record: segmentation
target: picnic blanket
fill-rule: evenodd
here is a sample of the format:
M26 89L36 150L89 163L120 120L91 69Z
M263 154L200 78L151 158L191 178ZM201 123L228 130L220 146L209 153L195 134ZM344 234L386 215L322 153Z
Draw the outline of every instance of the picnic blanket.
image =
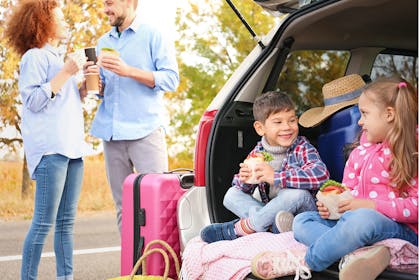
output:
M279 251L291 248L306 251L306 246L296 241L293 237L293 232L288 232L279 234L275 234L267 232L260 232L229 241L221 241L208 244L198 236L190 240L185 248L182 257L183 262L181 271L182 279L186 280L207 279L228 279L235 280L244 279L251 271L250 263L253 257L259 253L265 251ZM387 239L376 244L382 244L390 248L391 256L391 263L389 268L400 271L407 271L412 272L417 271L418 265L418 248L408 242L398 239Z

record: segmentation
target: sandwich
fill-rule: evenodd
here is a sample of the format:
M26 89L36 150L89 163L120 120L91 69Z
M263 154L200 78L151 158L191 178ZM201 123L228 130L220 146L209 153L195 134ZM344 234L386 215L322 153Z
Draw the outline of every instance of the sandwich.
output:
M101 53L99 54L105 55L103 54L110 55L119 56L119 52L114 49L106 47L102 48L101 49Z
M101 48L98 58L97 65L101 66L102 59L104 55L109 56L119 57L120 56L119 52L111 48L105 47L103 48Z
M323 203L325 207L327 207L330 214L329 219L335 220L340 218L342 214L338 212L338 205L340 201L346 200L353 199L350 191L347 187L340 183L333 180L327 180L321 187L316 195L316 198Z
M250 153L244 161L244 162L252 172L252 174L249 179L245 181L245 183L250 184L259 184L260 182L256 177L255 170L256 166L260 163L267 162L269 162L273 160L273 156L269 153L264 151L260 152L254 152Z

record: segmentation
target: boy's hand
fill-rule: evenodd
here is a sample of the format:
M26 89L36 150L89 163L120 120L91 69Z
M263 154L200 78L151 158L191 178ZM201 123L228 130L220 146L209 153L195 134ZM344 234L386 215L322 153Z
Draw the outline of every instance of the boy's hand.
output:
M316 203L319 214L323 219L329 219L327 218L331 215L330 214L327 207L325 207L323 203L321 201L317 201Z
M274 184L274 170L268 163L264 162L265 163L258 163L255 169L256 179L262 182L265 182L271 185L272 187Z
M250 178L252 174L252 170L248 168L248 166L244 163L240 163L239 166L240 166L239 175L239 179L242 183L246 181Z

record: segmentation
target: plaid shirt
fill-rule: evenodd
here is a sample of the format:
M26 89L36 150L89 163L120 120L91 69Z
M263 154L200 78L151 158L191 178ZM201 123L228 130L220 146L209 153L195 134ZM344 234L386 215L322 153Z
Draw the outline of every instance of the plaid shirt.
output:
M329 179L329 173L326 166L322 161L315 147L303 136L298 136L297 138L289 148L287 152L286 158L283 162L280 169L274 171L274 188L285 188L306 189L310 191L314 194L325 181ZM268 191L269 184L264 182L259 184L251 184L241 183L239 179L239 174L235 174L232 182L232 186L237 188L246 193L252 194L258 186L262 201L265 203L269 202ZM265 151L260 140L251 153Z

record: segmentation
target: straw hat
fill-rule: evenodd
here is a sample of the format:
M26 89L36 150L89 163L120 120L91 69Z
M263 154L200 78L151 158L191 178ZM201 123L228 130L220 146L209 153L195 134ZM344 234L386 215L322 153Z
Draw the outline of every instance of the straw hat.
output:
M351 74L332 81L323 86L322 90L324 101L324 107L320 107L312 108L303 113L299 119L299 124L305 127L312 127L319 124L334 113L345 107L352 105L357 103L365 83L359 74Z

